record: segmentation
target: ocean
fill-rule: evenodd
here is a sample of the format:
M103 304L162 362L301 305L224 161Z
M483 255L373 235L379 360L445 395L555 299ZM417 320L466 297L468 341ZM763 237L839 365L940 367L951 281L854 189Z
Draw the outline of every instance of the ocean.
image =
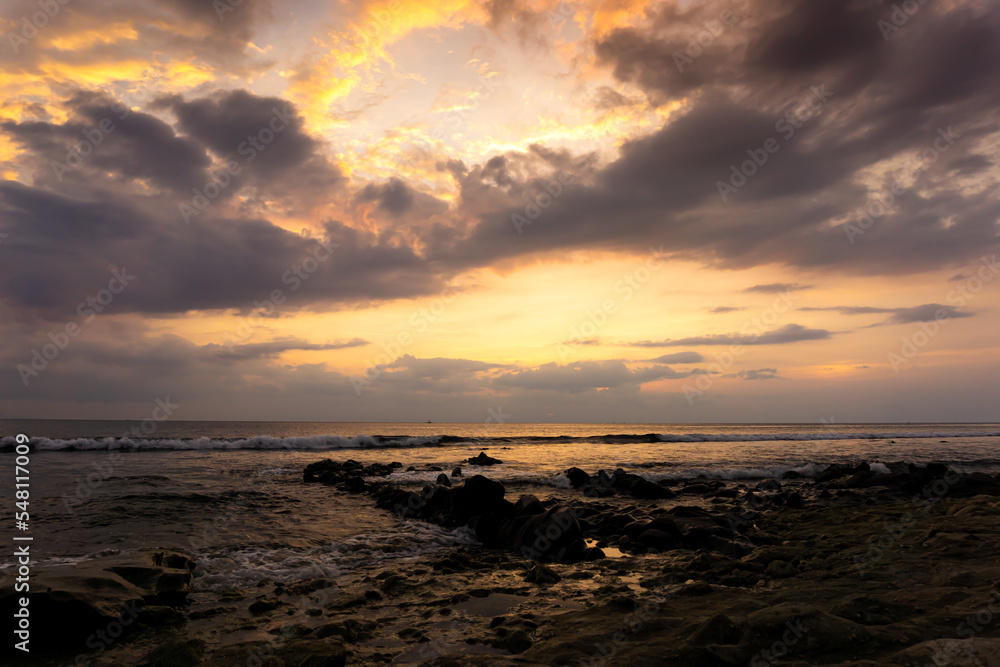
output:
M301 481L304 465L326 458L403 464L385 480L417 488L460 466L466 476L480 472L507 485L509 497L524 493L557 495L570 487L563 471L575 465L589 472L622 468L653 481L707 478L731 481L758 480L794 472L808 479L832 463L881 462L943 462L962 472L1000 473L1000 424L483 424L447 423L142 422L41 420L0 420L0 449L4 482L0 489L6 507L14 506L14 435L25 434L31 439L30 469L33 552L37 566L65 567L106 556L128 556L160 549L183 551L197 561L193 590L204 594L251 586L267 578L281 583L313 575L333 578L398 561L412 562L476 540L466 528L451 530L414 520L402 520L374 507L369 498ZM465 461L483 450L504 463L478 469ZM0 569L10 575L14 561L0 556Z

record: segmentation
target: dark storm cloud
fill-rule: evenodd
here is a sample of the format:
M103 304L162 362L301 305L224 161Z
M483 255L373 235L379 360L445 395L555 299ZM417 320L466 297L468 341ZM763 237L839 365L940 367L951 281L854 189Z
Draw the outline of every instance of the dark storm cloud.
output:
M33 185L0 180L0 233L9 235L4 240L5 270L0 280L4 303L54 319L74 318L80 302L106 288L115 268L137 277L108 307L109 312L181 313L192 310L235 308L248 311L280 289L287 300L278 310L293 311L320 303L360 302L430 294L445 288L442 274L392 231L376 234L357 230L332 219L320 225L319 239L310 239L272 224L258 214L230 210L225 201L249 183L275 200L287 199L289 208L307 200L324 201L342 180L338 170L321 153L321 144L305 133L295 110L277 98L260 98L238 90L195 101L168 97L160 106L177 113L180 132L158 117L137 111L128 112L103 94L79 92L65 102L71 119L62 125L49 122L1 123L0 130L28 149L23 168L34 171ZM192 203L192 187L202 188L216 171L210 156L238 157L243 169L208 207L186 224L179 207ZM233 153L249 133L270 126L276 106L284 115L285 128L249 163ZM52 162L65 162L67 150L87 137L98 137L80 161L57 173ZM414 199L425 213L440 211L441 202L419 192Z
M679 339L668 339L661 341L646 341L632 345L646 347L690 346L709 345L767 345L784 344L805 341L829 339L832 335L829 331L822 329L815 329L796 324L787 324L777 329L760 334L745 334L739 333L698 336Z
M666 256L737 269L773 263L863 274L903 274L951 265L996 248L1000 204L990 191L955 183L955 170L988 169L982 149L999 131L992 112L1000 102L1000 6L925 5L901 30L883 41L875 20L890 9L873 3L795 3L772 0L758 5L692 63L691 77L676 84L673 73L655 74L657 63L677 71L671 54L733 2L693 3L689 10L666 6L597 45L599 55L620 77L664 97L682 94L688 99L659 131L624 143L616 161L599 168L593 156L536 146L471 165L443 158L440 167L453 175L461 195L451 212L434 200L398 177L387 186L360 184L351 196L372 201L389 217L441 213L441 220L403 237L403 225L372 234L332 221L325 223L325 235L343 248L300 283L288 309L328 302L375 300L424 295L440 290L451 274L508 259L579 248L642 253L662 245ZM68 141L109 110L109 100L84 93L68 102L69 122L5 123L0 129L28 149L25 164L34 168L33 185L0 184L0 226L8 268L0 282L8 303L59 318L106 282L111 265L126 268L140 277L114 304L115 310L171 313L210 308L247 308L276 288L289 289L282 276L312 253L317 243L270 224L265 208L222 210L246 184L289 209L328 201L332 188L347 188L346 179L326 156L332 149L306 132L295 109L282 100L237 90L196 97L161 98L158 109L177 118L176 127L153 115L134 111L80 167L57 181L50 165ZM872 196L858 175L878 162L933 148L941 130L955 134L954 142L853 246L838 225ZM239 159L245 170L191 226L182 225L176 207L229 155ZM771 137L781 147L724 203L717 187ZM270 125L278 110L288 124L250 163L242 163L241 144ZM783 118L828 85L829 98L792 133L776 129ZM227 15L221 28L241 38L252 32L253 13ZM172 17L205 11L190 3L174 3L164 9ZM518 11L510 2L492 6L497 18ZM847 44L821 33L831 25ZM525 201L547 203L530 212ZM254 8L244 1L236 13ZM527 220L519 229L511 216Z
M6 121L0 124L0 129L27 150L30 162L34 167L35 184L47 186L65 192L69 188L85 191L92 189L102 174L110 171L121 181L141 179L156 187L182 192L189 189L191 183L203 183L208 179L207 168L212 164L204 146L191 139L177 136L169 125L154 116L129 109L122 104L100 93L80 91L67 100L64 107L74 117L62 125L49 122L20 122Z
M309 239L259 219L206 218L207 223L184 225L177 213L177 202L171 198L135 201L97 196L85 201L13 182L0 182L0 230L9 235L4 241L6 266L0 282L7 304L40 311L54 320L73 316L80 301L107 286L113 268L122 268L136 277L108 307L111 312L175 313L201 309L254 308L254 302L268 299L274 290L281 289L286 302L277 309L294 311L319 302L355 302L417 296L442 290L445 284L410 247L396 243L391 236L377 237L330 220L323 225L325 239Z
M206 98L186 100L177 95L159 99L155 107L169 109L177 116L179 130L212 151L220 160L235 159L245 173L242 179L270 192L294 193L317 201L329 196L330 190L341 181L342 175L323 153L323 145L305 132L303 122L292 105L280 98L259 97L243 90L218 93Z
M387 211L393 215L398 216L406 212L413 206L414 194L411 188L398 179L393 179L388 183L381 185L369 184L362 189L355 198L360 202L377 201L379 208Z
M377 202L376 209L387 214L390 218L398 219L408 216L415 219L423 219L435 215L445 213L448 208L447 204L433 196L416 190L398 178L392 178L387 183L381 184L370 183L364 186L354 197L355 203Z
M461 207L478 222L466 238L432 247L433 256L449 263L485 263L527 253L594 247L635 252L663 243L667 253L724 267L743 268L772 263L871 274L902 274L955 264L997 247L996 221L1000 208L989 188L962 188L954 180L955 169L988 169L977 144L1000 130L991 110L1000 104L1000 5L967 2L954 6L924 4L900 31L883 40L876 21L891 14L893 8L875 1L803 3L777 0L752 5L744 22L728 28L682 73L672 57L733 2L692 3L683 11L671 5L650 14L646 22L616 31L597 44L597 52L622 81L635 83L658 98L686 97L685 103L658 132L625 143L617 160L599 171L582 159L570 168L573 179L543 210L526 208L525 200L544 200L552 175L521 175L509 167L531 155L509 153L455 175L461 187ZM872 197L859 181L862 170L894 157L931 154L915 185L853 246L839 225ZM763 145L770 138L777 152L764 155ZM735 188L723 201L719 182ZM750 177L733 177L746 163Z

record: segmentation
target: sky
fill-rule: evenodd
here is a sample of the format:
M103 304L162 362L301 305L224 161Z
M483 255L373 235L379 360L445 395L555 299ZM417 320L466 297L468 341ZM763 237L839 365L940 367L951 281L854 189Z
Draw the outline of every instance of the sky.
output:
M359 421L664 422L853 422L1000 421L998 217L1000 213L1000 4L985 0L706 0L287 1L263 0L14 0L0 7L0 418L142 419L168 398L178 419Z

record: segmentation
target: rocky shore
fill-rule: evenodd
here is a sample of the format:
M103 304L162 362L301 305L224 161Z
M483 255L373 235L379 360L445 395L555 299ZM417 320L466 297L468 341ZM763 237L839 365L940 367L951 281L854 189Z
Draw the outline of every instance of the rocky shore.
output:
M566 470L567 489L509 488L489 477L489 464L482 465L466 461L423 488L397 486L384 480L403 465L324 460L305 467L304 482L329 485L332 503L339 494L367 494L375 504L405 520L426 521L473 532L480 545L447 550L429 559L393 562L393 566L332 579L313 578L215 594L191 590L192 563L184 554L154 553L142 563L95 563L67 578L42 572L32 599L40 627L72 628L72 641L53 642L51 657L33 656L32 665L252 665L295 666L411 664L456 665L1000 665L1000 477L960 474L940 464L865 464L832 466L813 479L791 477L747 482L695 479L663 485L623 471ZM11 604L12 582L2 581L0 607ZM105 645L98 633L121 635Z

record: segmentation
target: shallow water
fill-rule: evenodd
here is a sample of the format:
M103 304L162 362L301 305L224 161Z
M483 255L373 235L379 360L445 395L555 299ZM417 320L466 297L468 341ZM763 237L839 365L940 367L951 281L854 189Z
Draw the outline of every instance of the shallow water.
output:
M870 425L823 427L812 425L711 425L601 424L597 425L277 424L163 423L152 440L116 438L125 430L122 422L0 422L3 472L13 469L12 434L26 431L34 440L30 466L33 551L40 565L67 566L101 555L127 555L165 548L192 554L198 563L196 589L211 590L250 586L265 578L283 581L309 576L332 577L399 560L413 561L450 547L475 541L466 530L451 531L417 521L402 521L374 507L366 496L351 496L323 486L301 483L302 467L323 457L403 463L387 480L420 486L437 478L436 466L448 473L460 465L466 476L480 472L508 484L509 494L561 492L569 483L561 472L574 465L589 471L622 467L656 481L704 476L733 481L771 477L792 469L810 477L833 462L880 461L945 461L962 470L1000 471L1000 427L994 424ZM505 463L480 470L463 462L483 449ZM0 489L5 504L13 501L11 483Z

